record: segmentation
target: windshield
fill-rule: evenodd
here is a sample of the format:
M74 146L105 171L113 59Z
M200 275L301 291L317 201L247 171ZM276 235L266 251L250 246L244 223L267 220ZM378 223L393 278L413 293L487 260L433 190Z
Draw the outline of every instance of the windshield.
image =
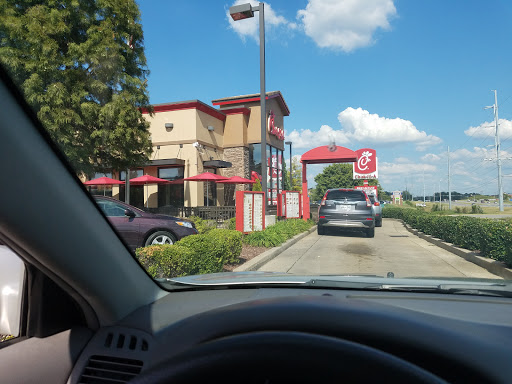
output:
M364 283L373 278L402 280L412 287L411 279L487 282L511 278L512 259L512 82L508 41L512 4L506 1L445 1L411 2L392 0L316 0L255 2L246 0L211 2L195 0L184 2L120 0L102 1L2 1L0 7L0 63L10 75L99 208L127 248L127 257L135 257L157 282L192 284L191 276L216 274L217 283L276 282L277 275L293 275L305 278L278 280L289 283L308 282L320 276L348 277Z

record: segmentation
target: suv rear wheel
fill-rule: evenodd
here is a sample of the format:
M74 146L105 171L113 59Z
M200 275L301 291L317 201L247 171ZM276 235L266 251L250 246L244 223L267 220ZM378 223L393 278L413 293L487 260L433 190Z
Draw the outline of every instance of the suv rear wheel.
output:
M373 238L375 235L375 228L373 227L371 228L366 229L366 234L368 238Z
M325 228L323 226L319 225L317 227L317 231L318 235L324 235L325 233Z

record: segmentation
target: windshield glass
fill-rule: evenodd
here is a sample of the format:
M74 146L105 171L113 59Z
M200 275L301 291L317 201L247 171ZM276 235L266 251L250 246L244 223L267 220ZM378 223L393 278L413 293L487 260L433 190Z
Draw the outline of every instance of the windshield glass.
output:
M243 0L217 2L191 1L183 2L122 0L60 1L2 1L0 6L0 63L16 84L101 211L133 256L158 281L194 281L183 277L225 272L238 277L230 282L256 281L236 272L274 272L258 275L257 283L276 282L277 273L306 277L285 282L308 282L312 276L343 276L366 282L363 278L408 279L420 279L464 281L509 280L512 263L512 84L508 26L512 13L512 3L500 0L411 2L392 0L316 0L255 2ZM203 284L226 283L227 275L217 275Z

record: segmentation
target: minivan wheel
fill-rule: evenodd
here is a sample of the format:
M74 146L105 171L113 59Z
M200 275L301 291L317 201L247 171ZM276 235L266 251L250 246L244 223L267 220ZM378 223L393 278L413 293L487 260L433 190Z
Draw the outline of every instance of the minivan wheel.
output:
M324 235L325 233L325 228L323 226L319 225L317 227L317 231L318 235Z
M376 220L375 226L378 227L382 227L382 216L377 222Z
M145 243L145 246L164 244L168 244L172 245L176 241L174 235L169 232L165 231L157 231L149 236Z
M366 229L366 234L368 238L373 238L375 235L375 228L373 227L371 228Z

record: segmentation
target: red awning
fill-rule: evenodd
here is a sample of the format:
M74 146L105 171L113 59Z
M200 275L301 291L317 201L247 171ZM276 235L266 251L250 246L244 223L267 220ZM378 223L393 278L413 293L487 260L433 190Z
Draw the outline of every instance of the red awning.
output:
M328 145L315 148L305 153L301 157L301 162L305 164L337 163L353 162L357 160L357 156L356 152L349 149L345 147L337 146L326 146Z

